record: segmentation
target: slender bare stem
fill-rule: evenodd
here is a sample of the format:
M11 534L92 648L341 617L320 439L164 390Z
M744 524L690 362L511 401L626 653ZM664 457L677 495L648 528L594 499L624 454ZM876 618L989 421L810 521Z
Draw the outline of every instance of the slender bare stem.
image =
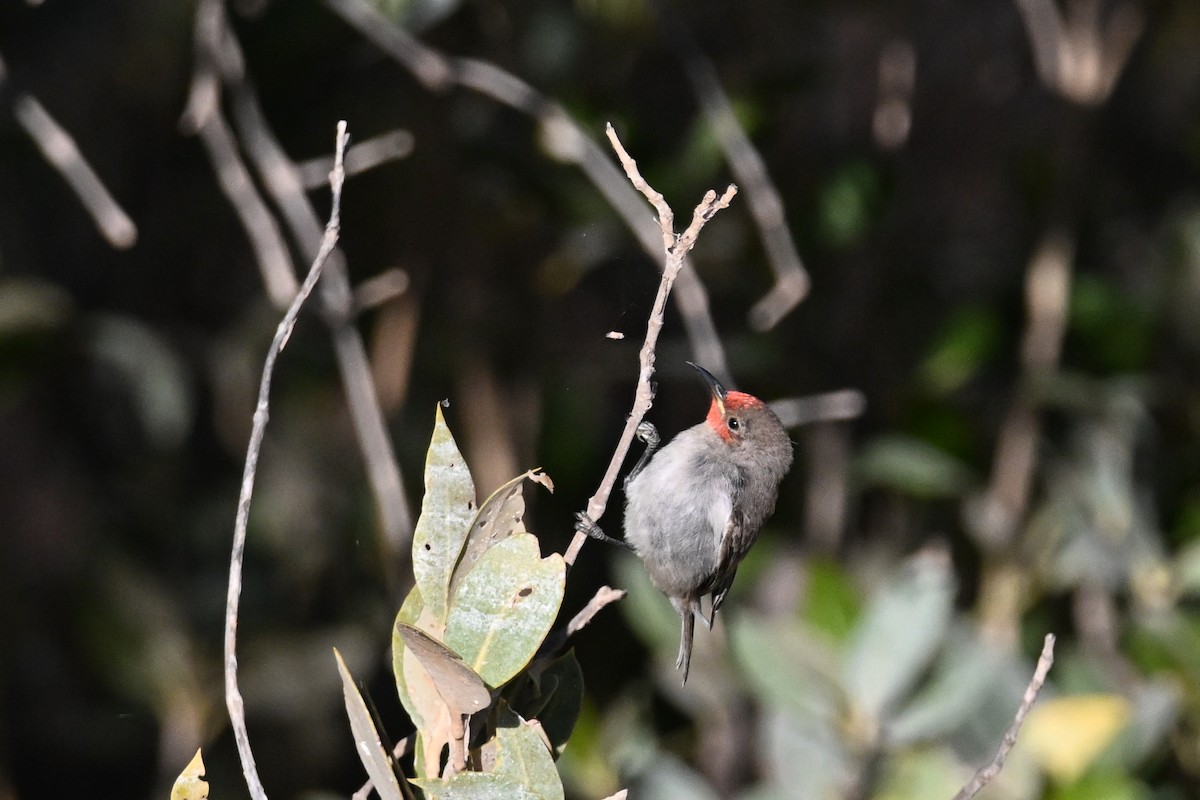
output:
M1009 754L1016 742L1024 720L1037 698L1044 684L1054 659L1055 635L1047 634L1044 641L1044 645L1032 678L1028 685L1012 722L1005 734L993 760L978 770L972 780L956 794L954 800L970 800L1000 773Z
M719 198L711 189L696 208L689 226L680 234L674 233L674 214L662 196L648 184L619 140L613 126L608 124L606 133L632 185L640 191L657 211L665 258L661 281L647 324L646 336L639 354L639 376L631 412L600 486L588 502L586 513L592 520L599 520L604 512L621 467L632 443L637 426L643 420L653 401L652 383L657 343L664 321L666 303L676 279L684 265L684 259L693 246L703 226L720 210L727 207L738 189L731 183ZM587 535L577 531L564 556L568 565L573 565L586 539Z
M278 326L266 355L245 463L236 517L226 609L224 644L224 658L226 701L245 778L252 797L256 800L265 800L266 794L258 775L247 732L243 699L237 683L236 637L242 577L242 568L251 500L253 493L258 460L269 414L269 399L272 376L276 361L288 341L300 311L321 276L324 265L336 246L340 228L340 205L344 176L342 160L347 139L346 122L338 122L334 169L330 175L332 210L319 248L306 278Z

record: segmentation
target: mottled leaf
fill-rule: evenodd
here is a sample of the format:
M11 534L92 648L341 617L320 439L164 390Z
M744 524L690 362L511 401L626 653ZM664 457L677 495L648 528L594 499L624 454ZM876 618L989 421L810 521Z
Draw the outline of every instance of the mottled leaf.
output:
M528 723L506 708L499 716L496 734L496 748L494 774L508 777L545 800L564 800L563 788L548 745L535 723Z
M342 683L345 704L357 752L381 800L402 800L400 788L389 757L382 745L376 728L364 701L340 653L335 648L334 653Z
M483 554L494 545L515 532L526 531L523 522L525 506L522 489L527 478L552 487L543 473L531 470L506 483L492 494L480 507L470 527L466 542L463 547L449 585L449 595L453 596L464 577L469 573Z
M544 800L542 796L522 786L510 777L490 773L462 772L449 779L433 778L416 779L411 782L423 790L426 800Z
M448 588L454 566L460 555L475 512L475 490L470 473L438 406L433 434L427 455L424 478L425 490L421 512L413 536L413 569L415 581L425 607L439 623L444 624L447 616Z
M933 657L944 636L951 618L954 584L948 559L944 554L928 552L915 556L873 594L852 636L844 667L844 685L856 707L871 719L881 720L912 686Z
M565 563L558 553L541 559L537 538L530 534L516 532L488 550L458 587L452 600L444 641L490 686L496 687L506 682L528 663L543 641L558 612L564 591Z
M194 757L179 775L173 786L171 794L171 800L207 800L209 793L208 783L202 779L205 773L201 750L199 748Z
M958 496L970 486L972 478L969 469L952 455L922 440L907 436L887 435L876 438L866 446L857 460L856 471L858 477L869 485L885 486L898 492L921 498L940 498Z

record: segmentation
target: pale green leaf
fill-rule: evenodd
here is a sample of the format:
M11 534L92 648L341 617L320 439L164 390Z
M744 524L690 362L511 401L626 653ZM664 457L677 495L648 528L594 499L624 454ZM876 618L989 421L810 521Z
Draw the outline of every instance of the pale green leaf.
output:
M522 786L510 777L490 773L470 772L463 772L449 779L433 778L416 779L411 782L421 788L427 800L546 800L542 796L533 791Z
M564 591L565 563L558 553L541 559L537 537L527 533L515 533L488 549L458 587L452 600L444 640L489 686L496 687L508 681L529 662L545 638L558 612Z
M856 473L861 480L870 486L883 486L901 493L924 499L932 499L958 496L970 486L972 479L969 469L954 456L920 439L898 435L885 435L877 438L866 446L856 462Z
M931 661L946 632L951 616L954 593L954 584L948 557L941 553L917 554L873 594L852 636L844 667L844 684L852 702L870 719L881 721L903 697Z
M452 714L468 716L487 707L491 700L490 693L479 676L468 667L457 654L423 631L406 623L398 622L396 626L397 633L403 641L405 648L413 653L430 676L439 694Z
M449 595L453 597L458 586L484 553L497 543L515 532L525 532L523 521L525 506L522 490L527 478L553 489L546 474L531 470L513 479L498 489L481 505L470 527L468 535L454 570L449 586Z
M400 788L389 757L382 745L376 728L365 703L341 655L335 648L334 653L341 678L345 703L357 752L381 800L402 800Z
M494 774L508 777L545 800L564 800L564 791L552 755L535 722L526 722L506 708L500 715L496 732L496 748Z
M475 489L470 473L449 429L446 424L439 404L436 413L435 425L427 455L424 477L425 491L420 515L413 536L413 569L415 581L425 607L437 622L444 625L446 620L449 584L453 570L461 552L475 512Z
M764 620L746 613L730 618L730 642L735 660L760 702L767 706L788 709L798 714L833 719L844 698L836 678L838 662L827 641L791 620Z

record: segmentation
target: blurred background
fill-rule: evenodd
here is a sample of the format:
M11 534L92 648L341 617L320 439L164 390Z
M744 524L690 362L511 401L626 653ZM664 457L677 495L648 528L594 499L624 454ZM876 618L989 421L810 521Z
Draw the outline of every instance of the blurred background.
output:
M781 403L796 445L796 466L714 632L702 631L686 690L672 670L678 621L632 559L590 542L569 577L563 615L569 619L604 582L630 591L573 639L587 688L580 724L560 765L570 798L601 798L627 785L643 798L949 798L994 754L1048 632L1058 634L1056 668L1003 775L981 795L996 798L1186 798L1200 778L1200 4L1187 1L743 2L367 0L210 2L7 0L0 12L0 797L160 797L200 745L215 798L246 796L222 698L221 639L235 507L263 356L329 214L328 167L337 120L347 120L356 151L342 206L341 253L279 362L250 526L239 628L240 677L259 769L272 797L347 796L364 781L346 721L331 646L366 680L394 738L407 731L388 669L391 621L409 584L405 537L419 506L424 455L439 400L484 494L533 465L547 470L557 490L530 492L528 525L548 552L567 548L573 515L596 489L629 410L658 264L638 241L653 212L604 184L608 121L684 224L705 190L738 181L742 193L705 228L659 344L655 422L667 437L703 418L707 393L682 362L694 357L745 390ZM618 528L619 491L603 523Z

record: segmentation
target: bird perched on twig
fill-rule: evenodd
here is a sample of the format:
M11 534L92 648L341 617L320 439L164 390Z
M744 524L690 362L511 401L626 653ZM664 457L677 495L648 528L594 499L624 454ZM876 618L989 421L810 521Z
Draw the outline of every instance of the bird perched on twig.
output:
M671 600L682 621L680 648L676 664L687 681L696 614L702 614L701 599L711 595L711 609L706 621L710 628L740 565L775 506L779 485L793 461L792 445L781 422L763 401L746 393L726 390L706 369L687 361L708 384L713 398L705 420L679 434L660 451L658 431L648 421L638 425L638 436L648 447L625 481L625 540L610 538L584 512L577 515L576 528L590 537L630 548L643 560L653 584Z

